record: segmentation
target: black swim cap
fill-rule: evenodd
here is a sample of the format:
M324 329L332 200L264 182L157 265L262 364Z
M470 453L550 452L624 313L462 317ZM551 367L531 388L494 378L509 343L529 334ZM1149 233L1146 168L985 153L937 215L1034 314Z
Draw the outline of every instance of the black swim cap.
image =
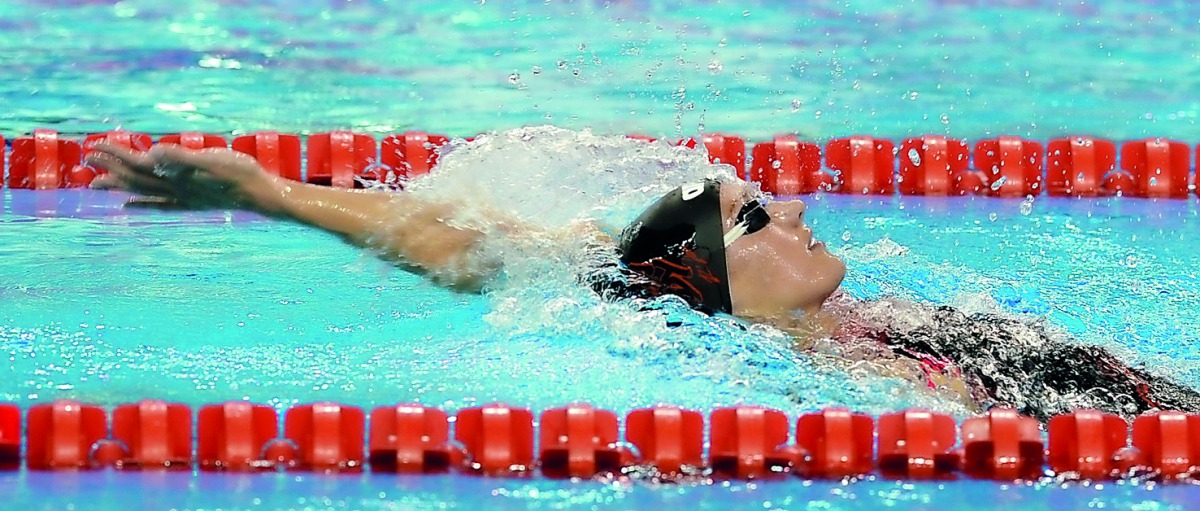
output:
M720 183L714 180L706 180L701 183L686 185L669 192L648 208L622 232L620 239L621 260L626 266L663 286L662 292L679 296L696 308L710 312L733 313L729 288L720 200Z

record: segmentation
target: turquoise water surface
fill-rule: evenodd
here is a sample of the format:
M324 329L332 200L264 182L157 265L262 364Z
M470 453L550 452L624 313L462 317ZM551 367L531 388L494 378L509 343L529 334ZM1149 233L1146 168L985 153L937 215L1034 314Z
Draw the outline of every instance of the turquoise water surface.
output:
M814 140L863 133L898 139L932 133L972 139L1010 133L1042 140L1070 133L1119 139L1161 136L1197 143L1199 8L1185 3L997 2L988 7L941 2L680 3L586 2L239 2L9 2L0 7L0 46L8 73L0 85L0 133L9 139L41 127L76 135L118 127L157 134L186 130L236 134L267 128L302 134L348 128L380 135L413 128L464 136L533 124L666 136L720 130L756 138L794 131ZM326 399L366 407L414 400L451 410L496 400L539 409L582 400L620 412L664 401L704 410L735 403L765 404L795 414L837 403L875 414L920 403L962 416L962 410L927 398L901 382L814 369L804 356L760 340L695 339L654 345L587 330L570 336L554 325L497 316L493 297L448 292L313 230L240 212L160 213L122 210L119 193L3 191L0 218L0 378L0 400L24 406L66 397L108 405L155 397L195 405L240 398L278 406ZM853 197L807 197L814 231L848 261L847 293L864 301L886 296L1039 317L1081 342L1106 346L1123 359L1200 386L1197 201ZM625 509L654 506L798 508L1013 506L1052 509L1093 507L1183 509L1198 496L1192 487L1127 484L1098 487L1042 485L766 482L677 487L448 477L393 480L373 477L48 474L0 473L0 490L25 508L58 509L81 501L114 507L245 508L429 508L512 507ZM566 310L562 323L588 325Z

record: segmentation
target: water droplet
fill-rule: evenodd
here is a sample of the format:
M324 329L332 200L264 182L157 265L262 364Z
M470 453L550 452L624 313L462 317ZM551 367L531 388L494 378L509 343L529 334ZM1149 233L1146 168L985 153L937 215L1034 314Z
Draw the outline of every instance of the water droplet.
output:
M911 163L915 166L921 166L921 159L920 154L915 148L911 148L908 152L908 157Z
M750 15L750 11L748 10L744 10L742 14L744 16L742 17L747 17Z
M1001 176L990 185L991 190L996 191L1000 190L1000 189L1004 184L1007 180L1007 176Z
M950 124L950 120L947 114L942 114L940 118L941 122L945 125L949 125Z
M711 74L718 74L723 71L723 65L719 60L714 58L708 65L708 69Z
M1020 213L1025 216L1028 216L1032 211L1034 203L1034 198L1031 196L1027 196L1022 202L1020 206Z
M995 221L996 221L998 217L997 213L993 212L988 215L989 220L994 222Z
M841 235L841 239L846 242L848 242L851 240L852 236L850 232L851 231L846 231Z
M520 76L518 73L514 72L508 76L508 82L511 84L516 85L520 83Z
M791 99L791 109L792 113L796 113L801 109L802 105L802 101L799 99Z
M773 169L777 169L781 168L782 163L781 160L772 160L771 165Z
M544 69L540 66L536 66L536 65L531 68L531 72L535 75L541 74L543 70Z
M913 100L917 100L920 94L916 91L911 91L908 95L908 99Z
M1126 267L1134 268L1138 265L1139 261L1135 255L1132 254L1127 256L1124 262Z
M559 70L565 70L567 66L567 62L564 60L557 60L556 64Z
M719 48L720 47L726 47L728 43L727 38L721 38L718 43Z

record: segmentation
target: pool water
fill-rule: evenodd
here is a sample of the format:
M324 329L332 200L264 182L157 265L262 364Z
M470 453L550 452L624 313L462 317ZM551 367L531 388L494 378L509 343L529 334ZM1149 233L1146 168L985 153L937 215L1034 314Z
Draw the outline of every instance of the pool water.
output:
M53 4L11 2L0 7L0 46L15 78L0 83L0 133L8 139L45 126L73 135L118 127L157 134L186 130L236 134L265 128L297 133L349 128L378 135L414 128L462 136L532 124L667 136L718 130L758 138L793 131L815 140L862 133L895 139L933 133L975 139L1007 133L1043 140L1071 133L1120 139L1162 135L1194 144L1197 99L1194 28L1200 8L1184 4L1105 5L1014 2L983 7L948 3L813 2L801 10L788 2L681 5L673 2L455 3L197 1L184 3L66 1ZM569 307L529 318L501 317L495 296L463 295L441 289L313 230L240 212L161 213L121 209L122 195L85 191L35 192L3 190L0 218L0 352L0 400L24 406L68 397L108 405L155 397L195 405L243 398L280 407L323 399L367 407L414 400L450 410L495 401L541 409L581 400L620 412L664 401L703 410L736 403L763 404L794 414L836 404L876 414L918 404L964 416L961 407L931 399L908 383L820 368L772 338L637 340L619 336ZM1017 315L1035 314L1080 342L1105 346L1127 361L1200 387L1200 335L1196 201L870 197L808 196L810 224L849 265L846 293L863 301L886 296ZM241 508L245 507L386 508L526 507L623 509L665 505L723 509L736 504L788 508L996 506L1185 508L1196 495L1191 487L1130 484L1094 486L1035 485L765 482L676 487L466 478L76 474L21 473L0 474L0 489L23 508L57 509L84 502L113 507Z

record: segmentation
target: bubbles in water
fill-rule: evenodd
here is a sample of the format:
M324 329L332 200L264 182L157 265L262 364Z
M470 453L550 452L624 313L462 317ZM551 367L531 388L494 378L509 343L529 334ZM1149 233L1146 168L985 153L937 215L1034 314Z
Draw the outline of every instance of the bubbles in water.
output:
M544 69L540 66L534 65L531 69L532 74L537 75L541 74L543 70Z
M920 94L916 91L910 91L908 95L908 99L911 100L917 100Z
M1000 190L1001 188L1007 180L1007 176L1001 176L993 182L990 186L991 190L996 191Z
M1136 255L1130 253L1125 259L1124 263L1126 267L1133 268L1137 267L1139 260Z
M802 106L802 101L799 99L791 99L791 109L792 113L799 112Z
M946 125L950 125L950 120L947 114L942 114L940 118L942 124Z
M988 215L989 220L994 222L995 221L996 221L998 217L997 213L993 212Z
M750 11L748 10L744 10L742 13L743 17L747 17L750 15Z
M850 231L844 231L841 236L841 239L845 242L849 242L852 238Z
M707 65L708 69L711 74L720 74L723 70L723 65L720 60L715 58Z

